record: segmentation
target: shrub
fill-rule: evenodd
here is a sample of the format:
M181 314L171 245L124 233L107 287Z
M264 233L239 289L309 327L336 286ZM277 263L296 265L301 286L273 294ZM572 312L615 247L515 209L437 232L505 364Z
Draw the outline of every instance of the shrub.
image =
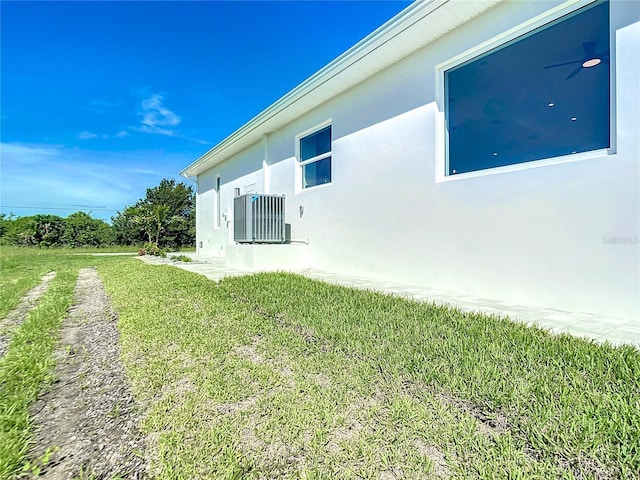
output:
M147 255L158 256L163 258L166 257L166 253L167 253L166 249L160 248L156 243L151 242L145 244L143 248L137 253L140 255Z
M183 262L191 262L192 260L190 256L184 255L180 254L182 255L177 255L171 256L171 260Z

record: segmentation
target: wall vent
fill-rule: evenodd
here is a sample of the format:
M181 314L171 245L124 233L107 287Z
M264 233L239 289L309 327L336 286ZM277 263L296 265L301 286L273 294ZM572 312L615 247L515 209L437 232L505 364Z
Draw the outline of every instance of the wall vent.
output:
M285 243L285 195L248 194L234 197L234 241L240 243Z

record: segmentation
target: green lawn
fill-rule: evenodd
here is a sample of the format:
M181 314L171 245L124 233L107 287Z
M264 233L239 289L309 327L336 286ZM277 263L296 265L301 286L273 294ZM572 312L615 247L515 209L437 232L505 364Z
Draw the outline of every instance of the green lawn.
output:
M193 274L165 266L149 266L130 261L118 261L98 267L120 318L124 359L138 399L149 408L143 427L153 440L150 449L156 476L163 478L424 478L430 474L466 478L636 478L640 473L640 354L635 348L602 346L568 336L552 337L545 332L508 321L325 284L288 274L264 274L228 279L217 284Z
M136 396L145 413L142 428L148 439L148 451L153 477L165 479L284 478L384 479L403 478L638 478L640 474L640 352L632 347L612 347L566 336L553 337L543 331L504 320L326 284L289 274L262 274L210 282L204 277L168 266L151 266L130 258L80 257L64 265L72 272L89 263L96 265L119 317L122 357ZM8 367L0 359L0 375Z
M99 257L94 257L92 253L128 253L137 254L137 248L129 246L118 246L106 248L48 249L28 248L0 245L0 318L4 317L10 309L16 306L25 292L39 283L42 276L48 272L67 269L76 270L83 266L95 264L103 260Z
M0 323L0 335L9 335L11 340L7 352L0 360L0 479L7 479L26 462L31 426L28 409L42 391L53 379L54 362L52 356L57 344L60 326L73 300L73 290L79 268L99 263L107 258L70 254L78 251L62 250L41 250L2 246L0 252L0 319L4 318L8 311L17 305L24 294L39 283L42 275L55 270L58 274L51 282L47 291L19 328L8 330Z

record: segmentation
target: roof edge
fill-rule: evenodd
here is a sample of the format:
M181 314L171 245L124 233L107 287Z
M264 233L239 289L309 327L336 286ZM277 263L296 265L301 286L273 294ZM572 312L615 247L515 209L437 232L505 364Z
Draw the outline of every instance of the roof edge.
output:
M352 65L414 23L450 0L419 0L407 7L346 51L299 84L226 138L206 152L180 172L182 176L189 179L198 174L197 170L211 159L230 147L246 135L324 83L327 77L331 77ZM415 17L415 21L410 21Z

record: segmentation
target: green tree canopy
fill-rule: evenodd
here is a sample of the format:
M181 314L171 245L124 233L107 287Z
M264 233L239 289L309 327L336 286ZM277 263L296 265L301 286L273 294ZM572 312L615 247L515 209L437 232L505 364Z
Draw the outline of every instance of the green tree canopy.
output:
M163 179L158 186L146 189L146 197L113 217L112 222L117 243L126 244L138 244L146 242L155 243L160 246L174 248L193 245L195 241L195 195L192 187L169 179Z
M31 234L30 238L25 236L26 244L31 245L37 245L41 247L47 247L62 246L62 235L65 229L65 222L63 218L55 215L36 215L32 217L34 221L33 225L33 231L26 232Z
M73 247L90 246L100 246L113 243L113 233L111 228L107 223L102 220L92 218L89 214L79 211L67 217L65 229L62 238L62 243L67 246Z
M79 211L64 218L54 215L36 215L24 217L16 217L4 214L0 214L0 242L4 244L27 246L52 247L61 246L73 247L90 246L102 246L111 244L130 245L140 245L146 242L155 243L160 247L176 248L195 245L195 196L193 187L164 178L157 187L146 189L146 197L140 200L134 205L126 208L113 217L111 226L102 220L92 218L89 214Z
M53 247L63 246L68 247L95 246L102 246L114 243L111 226L102 220L94 219L88 214L83 212L77 212L65 218L54 215L37 215L22 217L16 217L3 215L1 219L0 237L3 244L26 246Z

